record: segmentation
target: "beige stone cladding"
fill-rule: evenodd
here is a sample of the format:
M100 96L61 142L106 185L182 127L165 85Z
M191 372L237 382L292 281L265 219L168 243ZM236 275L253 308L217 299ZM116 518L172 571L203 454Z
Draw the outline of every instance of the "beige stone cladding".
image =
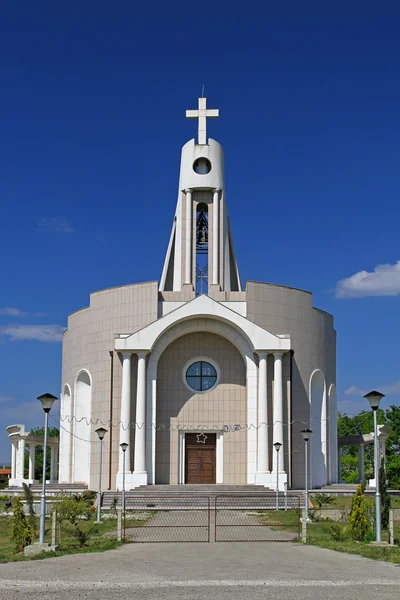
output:
M215 334L204 332L198 332L185 335L172 342L161 355L158 365L157 380L157 422L156 445L156 483L178 483L178 429L184 430L208 428L221 430L223 425L243 425L243 430L224 433L223 450L223 482L231 484L245 484L247 459L246 444L247 433L246 402L246 378L244 361L238 351L228 340ZM183 381L183 369L187 362L197 357L207 357L215 361L220 369L221 376L219 384L210 392L197 394L188 390Z
M124 332L133 333L157 319L158 283L154 281L102 290L91 294L89 307L78 311L70 315L68 321L68 328L63 337L62 362L62 390L67 383L72 390L72 407L75 402L75 385L77 376L80 370L85 369L90 373L92 393L91 414L86 416L92 421L87 427L87 433L83 438L91 440L90 467L90 488L96 489L99 473L99 444L95 431L95 421L106 423L110 418L110 403L112 398L113 405L112 418L114 426L111 431L109 426L104 442L103 466L102 471L103 488L115 488L115 474L118 468L118 455L122 368L121 359L114 350L114 334ZM132 413L134 421L137 364L135 355L132 359ZM130 448L132 465L133 463L133 434ZM70 434L63 430L64 439ZM111 374L113 370L113 385L111 385ZM111 459L111 479L110 476L110 457ZM79 455L74 458L79 462ZM70 452L73 454L73 444ZM61 454L63 449L61 442Z
M247 318L274 334L290 334L293 352L293 358L288 354L284 356L283 365L284 389L286 393L285 404L286 423L293 419L292 436L288 435L288 426L284 428L287 438L286 447L290 453L291 461L287 458L285 462L293 488L304 488L304 444L300 431L307 426L310 418L309 393L310 378L314 370L320 369L325 376L326 390L329 390L331 384L336 384L336 333L334 329L332 315L313 307L311 293L293 288L271 284L256 282L248 282L246 287L247 303ZM272 394L271 381L273 375L272 358L268 359L269 394ZM291 371L292 387L291 391L292 399L290 403L290 375ZM310 423L309 428L314 429L318 423Z

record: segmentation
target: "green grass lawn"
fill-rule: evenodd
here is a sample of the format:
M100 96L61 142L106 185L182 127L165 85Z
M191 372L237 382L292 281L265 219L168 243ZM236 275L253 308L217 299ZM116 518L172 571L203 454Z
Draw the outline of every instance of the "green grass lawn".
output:
M71 526L67 523L57 523L56 528L56 544L60 546L60 550L55 553L51 552L44 553L35 558L46 558L54 556L77 553L97 552L112 549L117 547L122 543L117 541L117 521L116 517L110 518L110 513L106 513L101 524L97 524L93 521L83 521L81 525L83 530L93 528L93 532L85 545L80 545L78 540L71 535ZM32 560L32 558L25 558L23 553L16 553L14 543L11 539L13 516L0 516L0 562L6 562L26 560ZM126 511L126 527L142 527L156 511L137 512L139 511ZM51 518L46 518L46 527L45 542L51 542ZM35 523L36 531L33 542L38 541L39 537L39 518L37 518Z
M307 544L314 545L333 550L353 554L357 554L367 558L386 561L398 564L400 564L400 547L392 548L379 548L372 546L367 542L356 542L348 540L340 541L333 539L332 534L332 527L333 523L328 521L321 521L307 524ZM395 538L400 535L400 523L395 523ZM383 540L387 541L389 535L384 531L382 535ZM346 525L337 523L335 525L344 530Z
M116 531L117 526L116 519L108 519L96 526L95 531L88 541L86 546L80 547L78 541L72 537L68 527L63 524L60 527L57 523L57 530L56 543L60 545L60 550L56 553L44 553L37 558L44 558L66 554L85 552L94 552L107 550L115 548L121 544L114 538L104 537L106 533ZM11 516L2 516L0 519L0 563L5 562L25 560L33 560L30 558L25 558L23 553L16 553L14 543L10 540L11 536L13 519ZM46 518L46 529L45 542L51 542L51 520ZM33 541L38 541L38 533L36 533ZM37 519L37 531L39 528L39 519ZM88 523L89 527L94 523Z

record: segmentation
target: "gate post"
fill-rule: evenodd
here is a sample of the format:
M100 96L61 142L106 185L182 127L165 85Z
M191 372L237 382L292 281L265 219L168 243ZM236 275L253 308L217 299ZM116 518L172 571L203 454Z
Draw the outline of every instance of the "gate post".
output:
M302 509L302 529L301 533L302 543L305 544L306 544L307 540L307 529L306 510L304 509Z
M123 510L119 509L117 511L117 541L121 541L122 539L122 511Z
M51 541L51 545L54 546L56 545L56 535L57 515L57 511L58 510L54 509L52 515L52 522Z
M393 545L394 543L394 511L395 510L391 509L389 511L389 522L388 526L389 532L389 544Z

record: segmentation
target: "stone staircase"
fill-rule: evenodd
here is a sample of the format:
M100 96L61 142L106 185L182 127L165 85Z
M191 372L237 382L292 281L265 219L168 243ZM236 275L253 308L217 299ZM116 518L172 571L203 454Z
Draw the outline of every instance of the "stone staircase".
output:
M193 499L206 497L214 500L216 496L222 495L233 496L244 495L249 497L266 496L274 496L275 491L260 485L226 485L222 484L218 485L197 485L193 484L165 485L155 485L141 486L132 490L126 490L126 498L153 499L151 498L168 499L192 498ZM103 493L102 502L103 509L109 509L112 505L116 498L118 499L116 508L121 508L122 491L108 491ZM288 491L288 496L294 495L299 496L299 492ZM281 492L279 497L284 498Z
M59 493L62 491L69 493L81 493L88 489L88 487L86 484L72 483L46 483L46 495L52 496ZM11 486L3 490L12 495L14 495L22 492L23 487ZM32 491L35 496L41 494L42 486L41 484L32 484L28 486Z

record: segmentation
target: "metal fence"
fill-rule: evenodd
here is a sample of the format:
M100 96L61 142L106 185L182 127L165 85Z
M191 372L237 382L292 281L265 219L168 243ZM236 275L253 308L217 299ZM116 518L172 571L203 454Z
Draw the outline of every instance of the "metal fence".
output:
M292 496L280 500L279 510L276 510L276 500L274 495L231 495L218 495L214 498L193 496L127 496L125 500L125 514L122 520L121 537L127 541L142 542L202 542L269 541L290 542L300 539L300 498Z
M123 536L126 541L145 542L210 542L210 497L185 497L167 496L141 497L127 496L125 502L125 517L123 521Z
M276 497L263 495L257 496L244 496L220 495L215 498L215 542L222 542L247 541L284 542L297 541L300 537L300 497L288 496L285 500L285 504L279 504L279 510L276 510Z

